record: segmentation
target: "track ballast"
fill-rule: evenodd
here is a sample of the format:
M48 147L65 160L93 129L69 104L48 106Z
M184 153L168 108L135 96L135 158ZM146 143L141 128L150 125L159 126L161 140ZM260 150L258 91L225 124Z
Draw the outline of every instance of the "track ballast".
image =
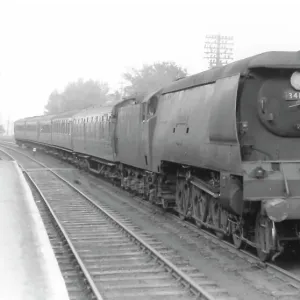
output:
M213 282L207 280L205 276L196 269L190 266L172 250L167 248L161 243L141 231L128 220L106 207L101 207L82 193L74 186L66 181L50 169L41 169L44 165L39 163L39 168L33 165L31 160L29 169L24 170L44 200L73 253L79 267L85 278L86 284L97 299L147 299L232 299L225 290L221 289Z

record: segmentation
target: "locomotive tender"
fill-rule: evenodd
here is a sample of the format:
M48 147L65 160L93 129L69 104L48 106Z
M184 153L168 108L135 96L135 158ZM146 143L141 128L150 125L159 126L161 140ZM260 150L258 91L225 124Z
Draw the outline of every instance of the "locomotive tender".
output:
M15 138L18 143L34 144L51 151L95 173L107 176L119 181L122 187L141 195L153 203L176 209L181 217L194 219L198 226L212 229L221 238L232 237L234 244L239 248L245 243L255 247L260 259L264 261L278 256L289 242L299 243L300 234L300 77L300 52L267 52L175 81L168 86L147 96L138 104L130 98L112 106L92 107L64 117L52 116L51 122L52 142L42 140L45 131L41 125L48 116L36 117L15 121ZM64 144L55 144L54 133L60 132L62 140L69 141Z

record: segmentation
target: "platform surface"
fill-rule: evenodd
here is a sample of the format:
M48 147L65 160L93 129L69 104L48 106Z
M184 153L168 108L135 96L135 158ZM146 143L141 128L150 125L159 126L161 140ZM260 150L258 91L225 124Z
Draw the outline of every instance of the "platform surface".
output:
M29 187L18 165L13 161L0 161L0 287L0 300L12 299L15 300L21 299L32 300L62 300L69 299L67 290L43 223L35 203Z

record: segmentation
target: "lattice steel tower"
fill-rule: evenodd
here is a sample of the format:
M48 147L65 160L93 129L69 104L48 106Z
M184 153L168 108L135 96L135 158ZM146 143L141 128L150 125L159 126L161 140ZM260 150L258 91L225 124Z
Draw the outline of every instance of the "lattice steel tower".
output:
M217 67L225 65L229 63L233 60L233 36L225 36L218 34L216 35L206 35L206 38L204 48L204 54L205 54L204 58L208 60L209 66L209 68Z

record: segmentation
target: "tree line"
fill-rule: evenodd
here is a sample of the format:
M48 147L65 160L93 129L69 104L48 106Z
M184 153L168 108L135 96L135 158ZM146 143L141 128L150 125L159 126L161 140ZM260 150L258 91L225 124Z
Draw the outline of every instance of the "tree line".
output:
M162 62L160 63L155 63L150 65L146 64L140 69L133 69L130 71L123 74L123 77L128 84L125 86L123 91L117 91L113 93L109 93L109 88L108 83L91 80L84 81L83 79L78 79L77 81L69 83L61 93L56 90L53 90L49 96L47 104L45 106L45 114L54 114L76 109L83 109L95 105L101 105L108 101L113 102L119 102L124 97L129 97L133 96L140 99L145 95L162 87L167 85L177 79L187 76L187 70L179 66L173 62Z

